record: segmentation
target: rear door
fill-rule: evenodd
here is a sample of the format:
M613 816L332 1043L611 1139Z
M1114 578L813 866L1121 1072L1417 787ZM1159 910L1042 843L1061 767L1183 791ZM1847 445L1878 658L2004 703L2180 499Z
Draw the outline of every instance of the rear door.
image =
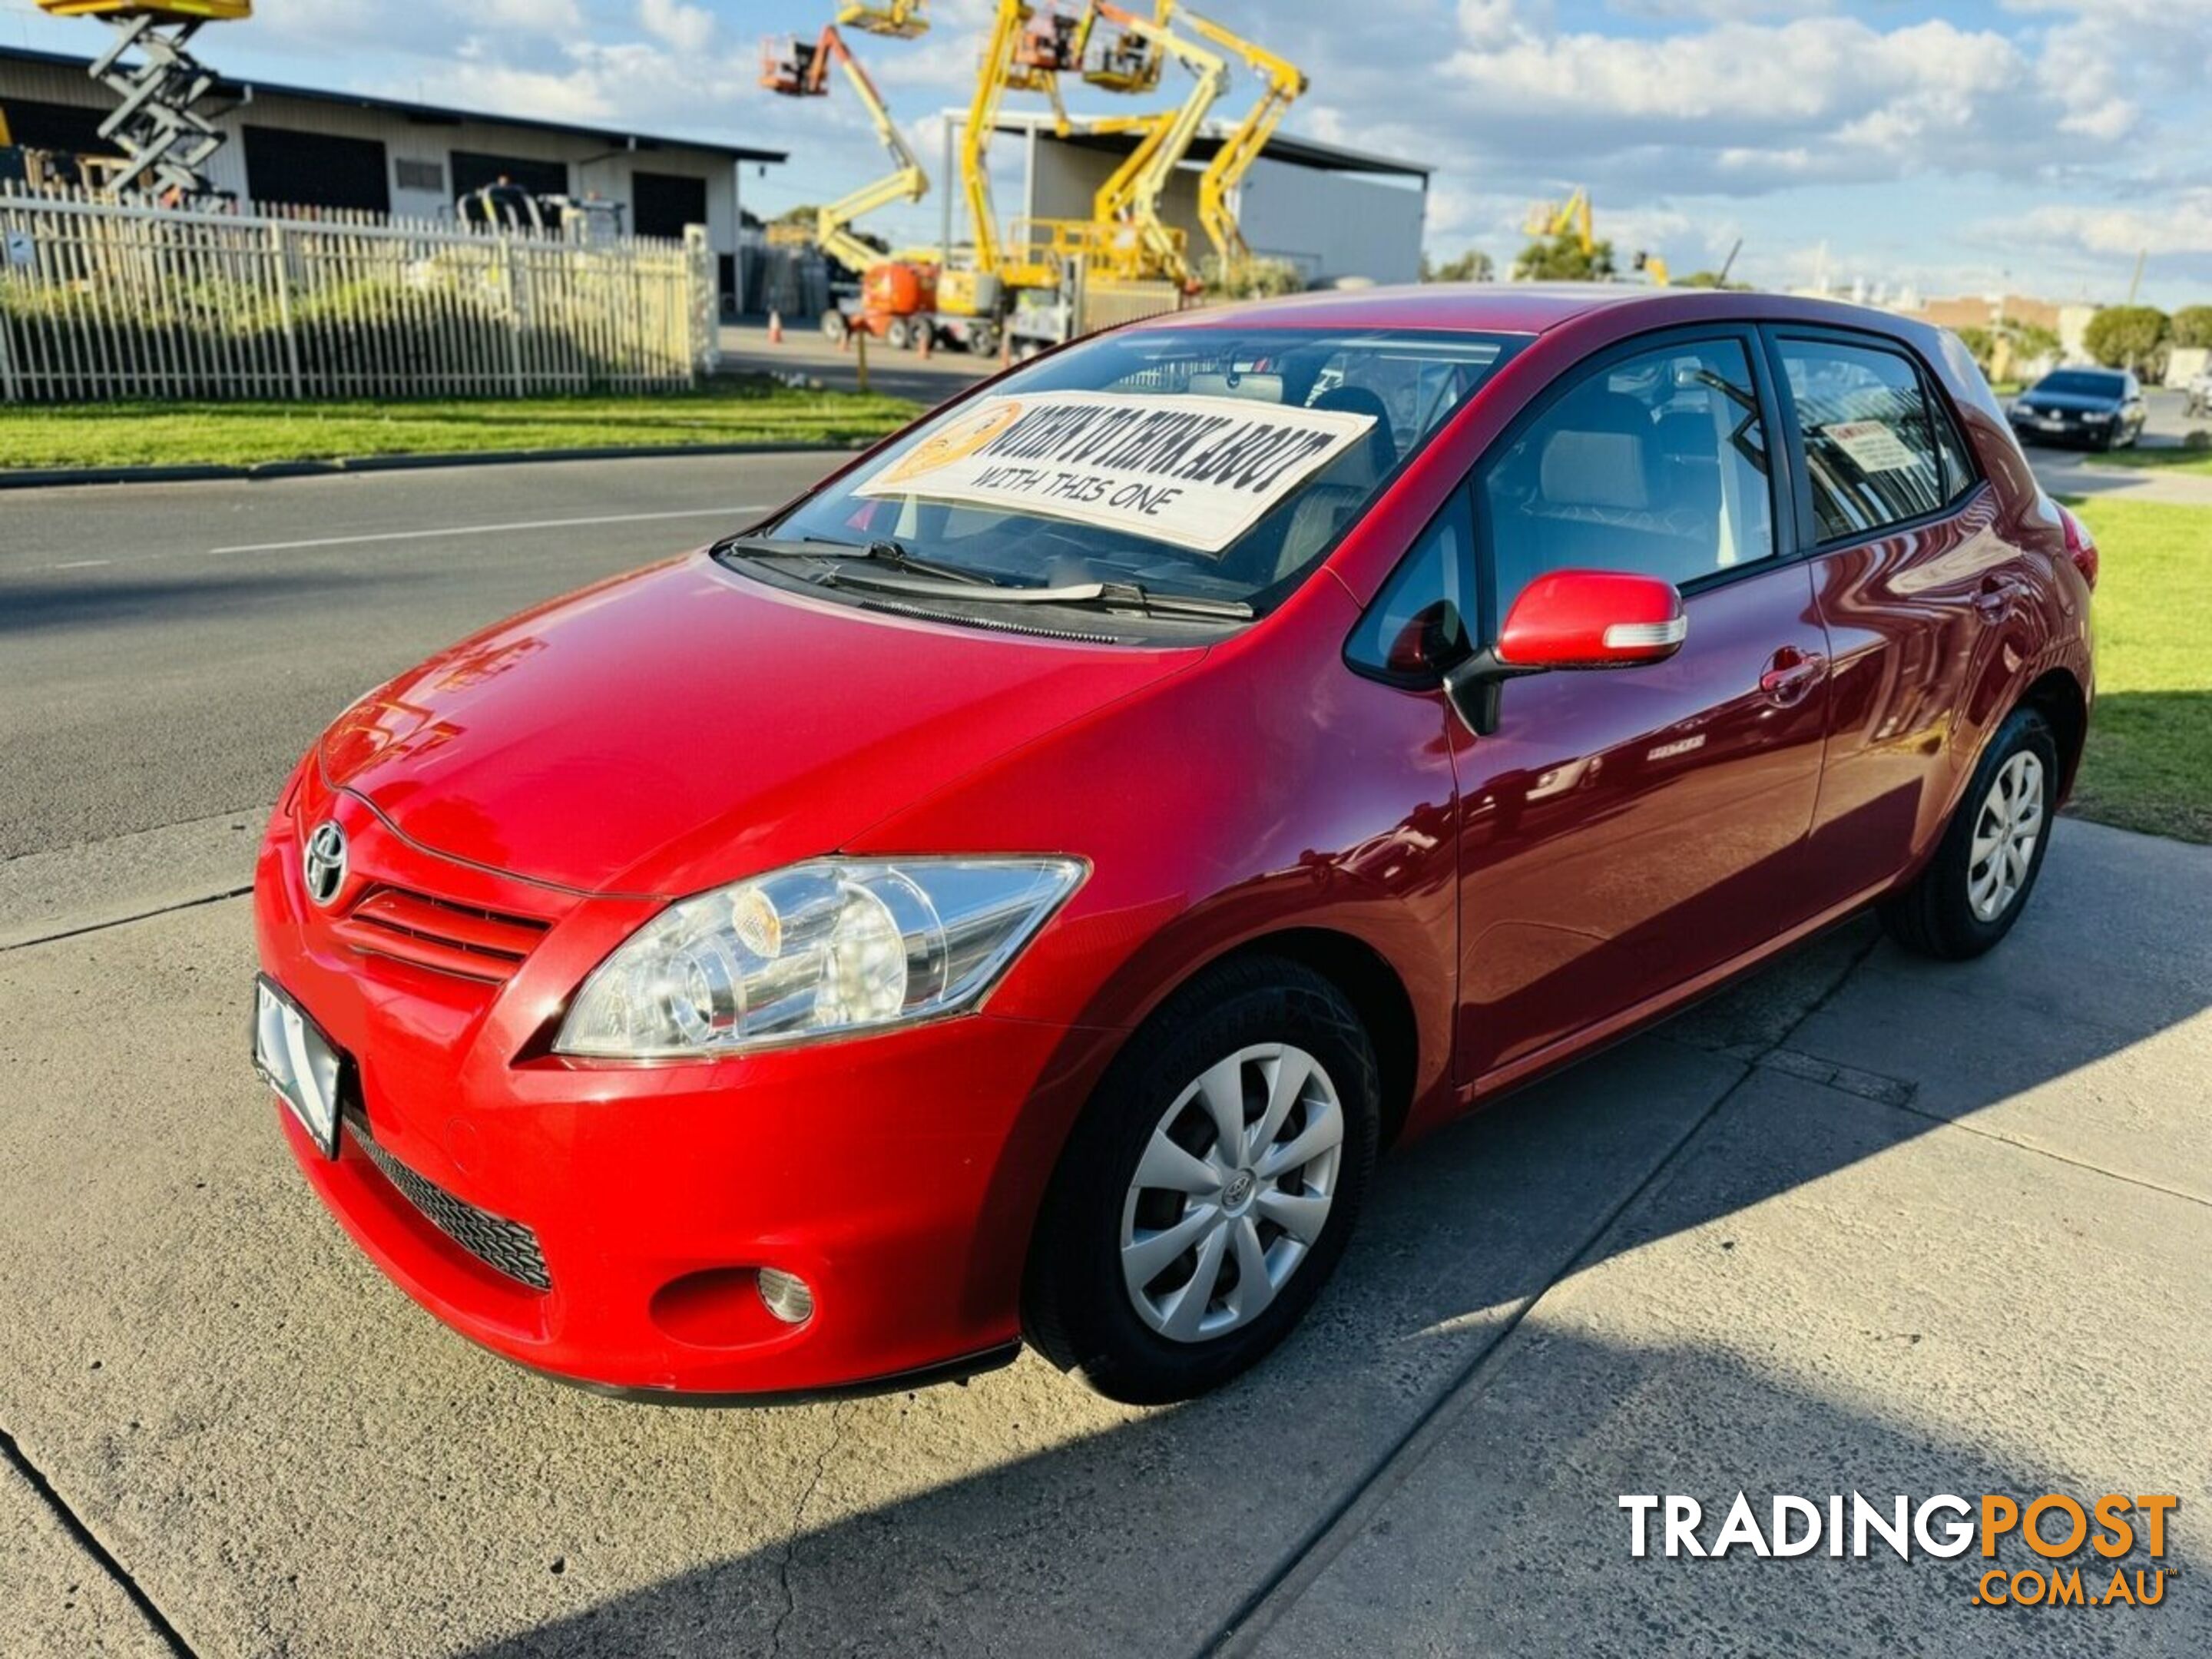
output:
M1996 495L1981 477L1948 403L1930 374L1903 343L1870 334L1776 328L1767 335L1774 378L1787 409L1800 535L1814 550L1808 564L1820 613L1833 642L1832 722L1808 873L1823 904L1844 902L1893 878L1933 843L1989 725L2008 708L2007 641L2014 657L2039 650L2039 628L2021 551L2000 534Z
M1620 1018L1752 948L1809 914L1804 866L1827 716L1827 641L1795 541L1784 447L1772 441L1776 407L1753 331L1725 328L1643 338L1577 368L1492 448L1473 480L1486 639L1528 580L1551 569L1637 570L1677 584L1690 618L1686 643L1672 661L1629 671L1546 673L1504 685L1494 733L1454 732L1462 802L1462 1002L1459 1054L1462 1080L1538 1064L1554 1044Z

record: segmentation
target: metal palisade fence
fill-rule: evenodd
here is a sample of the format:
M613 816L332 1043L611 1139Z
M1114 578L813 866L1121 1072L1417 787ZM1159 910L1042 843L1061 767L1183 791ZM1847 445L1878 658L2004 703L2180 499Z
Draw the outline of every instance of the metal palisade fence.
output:
M59 192L0 191L0 401L28 403L185 398L273 399L526 395L599 391L656 392L691 386L714 352L714 265L701 228L682 241L628 238L579 243L550 234L351 215L310 217L260 208L248 213L173 210Z

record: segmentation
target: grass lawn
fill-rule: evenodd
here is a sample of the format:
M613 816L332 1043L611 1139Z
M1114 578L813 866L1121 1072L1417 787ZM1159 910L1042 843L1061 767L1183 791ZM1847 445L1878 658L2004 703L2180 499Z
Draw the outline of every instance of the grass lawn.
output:
M2073 811L2100 823L2212 843L2212 655L2204 647L2212 632L2212 507L2092 500L2073 506L2099 542L2102 568L2095 600L2098 697Z
M266 461L599 447L740 443L843 443L880 436L914 418L918 406L896 398L787 388L765 380L727 380L694 393L642 397L587 396L509 400L112 404L0 408L0 469L188 464L247 465Z
M2090 465L2173 472L2189 475L2212 477L2212 447L2136 447L2089 454L2087 459Z

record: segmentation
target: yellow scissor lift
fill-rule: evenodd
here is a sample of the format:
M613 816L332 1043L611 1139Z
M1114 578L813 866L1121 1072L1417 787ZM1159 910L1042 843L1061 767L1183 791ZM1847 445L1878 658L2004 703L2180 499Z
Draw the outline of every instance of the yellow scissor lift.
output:
M217 77L191 55L188 45L204 23L244 20L251 15L251 0L35 0L41 9L55 16L97 18L115 26L118 38L91 66L89 75L117 94L119 106L100 124L100 137L123 150L126 160L111 181L113 190L148 188L164 198L187 200L212 193L204 165L224 141L224 136L196 106L216 86ZM135 49L138 62L124 61Z

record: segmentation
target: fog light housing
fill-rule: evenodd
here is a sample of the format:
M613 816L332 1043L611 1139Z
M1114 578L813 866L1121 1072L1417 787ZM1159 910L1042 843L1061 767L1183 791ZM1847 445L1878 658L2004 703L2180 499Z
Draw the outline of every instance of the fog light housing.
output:
M757 1279L760 1299L771 1315L786 1324L796 1326L805 1324L814 1314L814 1298L810 1286L796 1275L772 1268L763 1267L757 1270Z

